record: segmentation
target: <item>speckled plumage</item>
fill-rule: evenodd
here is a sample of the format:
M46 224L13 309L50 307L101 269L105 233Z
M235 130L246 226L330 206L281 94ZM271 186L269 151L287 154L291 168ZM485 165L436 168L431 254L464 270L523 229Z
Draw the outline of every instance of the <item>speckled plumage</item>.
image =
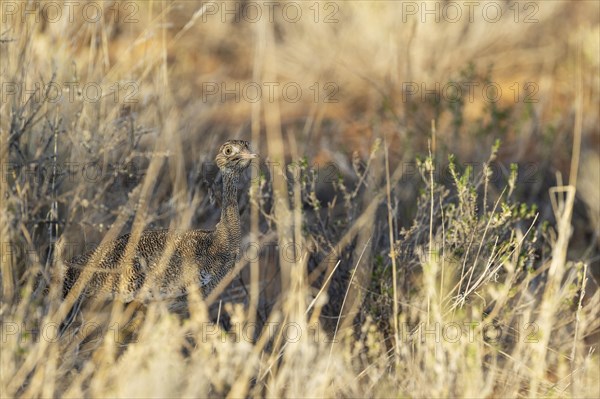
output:
M246 169L256 155L251 153L247 141L231 140L222 145L215 160L223 176L223 201L220 221L213 230L194 230L186 231L156 230L144 231L130 256L130 261L126 262L126 248L131 234L124 235L89 252L75 257L66 263L67 267L64 286L66 293L71 289L79 277L89 278L83 291L86 296L94 296L104 294L128 302L135 299L142 301L168 297L175 297L186 293L188 288L193 285L199 287L203 295L207 296L232 269L239 254L241 237L236 185L241 172ZM160 262L164 255L166 261Z

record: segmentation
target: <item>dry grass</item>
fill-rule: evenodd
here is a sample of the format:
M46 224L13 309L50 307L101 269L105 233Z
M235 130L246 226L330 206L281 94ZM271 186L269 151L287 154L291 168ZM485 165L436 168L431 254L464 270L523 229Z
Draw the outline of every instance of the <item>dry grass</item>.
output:
M302 19L292 24L276 6L273 24L266 13L253 24L244 19L244 2L227 2L241 13L240 22L222 13L226 3L150 1L101 4L103 20L89 24L75 6L73 17L21 16L24 2L2 2L0 36L0 158L3 169L0 193L2 355L0 359L0 392L3 397L249 397L541 397L600 397L598 345L600 294L597 282L600 261L598 68L598 3L588 2L497 3L504 15L497 23L484 20L478 8L472 22L465 13L458 23L422 21L421 2L319 2L302 2L288 2L302 8ZM263 158L245 182L250 191L239 199L245 232L244 255L219 292L203 300L193 291L185 301L142 304L98 301L84 304L71 327L58 338L56 330L74 298L61 298L60 261L124 233L153 227L212 228L219 217L219 180L211 161L224 138L249 138ZM447 82L495 83L504 95L493 104L477 93L472 101L448 101ZM259 101L250 101L250 90L220 97L221 85L264 88ZM302 88L298 102L277 89L271 99L265 81ZM53 2L32 3L39 11ZM422 92L437 87L439 98ZM537 23L524 21L533 10Z

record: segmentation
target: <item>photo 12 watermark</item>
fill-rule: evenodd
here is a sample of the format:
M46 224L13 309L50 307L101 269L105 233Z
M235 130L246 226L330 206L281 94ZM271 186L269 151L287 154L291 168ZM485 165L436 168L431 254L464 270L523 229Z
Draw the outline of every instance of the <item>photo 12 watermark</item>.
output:
M97 248L102 243L88 240L61 240L56 243L32 244L21 242L0 242L0 263L7 263L12 260L26 258L31 263L45 263L45 257L49 254L55 254L59 256L61 261L69 260L82 253L86 253ZM266 264L273 264L281 260L291 263L299 263L317 252L313 246L294 242L264 241L245 241L240 246L238 257L239 262L249 263L260 261ZM403 258L417 258L435 262L457 263L461 262L462 256L446 250L441 244L434 243L430 248L404 248L396 254ZM338 259L344 252L344 248L334 247L324 251L319 255L333 260ZM59 258L54 260L58 262Z
M96 104L104 100L105 101L117 104L134 104L138 102L138 97L140 89L137 81L118 81L109 83L87 82L84 83L75 81L59 82L54 81L44 82L30 82L26 83L9 81L0 83L0 97L3 103L14 101L18 103L24 103L28 101L32 101L39 103L44 101L51 104L68 102L71 103L80 102Z
M281 22L292 24L303 22L330 24L339 23L340 9L343 2L339 1L239 1L214 1L202 2L201 19L203 23L214 21L218 21L222 23L255 23L266 21L270 23Z
M79 324L74 328L70 326L66 329L57 322L45 322L37 324L24 322L4 321L0 321L0 342L4 345L10 342L16 342L20 345L43 342L50 343L56 343L60 341L80 341L92 335L101 336L110 336L118 343L133 343L139 340L133 333L137 332L132 326L115 322L109 323L101 323L91 320ZM127 341L123 338L127 336Z
M143 157L137 157L125 162L109 162L101 160L71 161L63 162L50 159L28 162L6 162L0 165L0 180L3 184L26 183L36 183L61 182L95 184L106 182L122 183L126 185L140 183L146 174L149 161ZM500 184L508 182L512 173L516 173L515 184L529 184L538 182L542 178L540 165L536 162L524 162L512 165L506 165L500 162L486 162L480 161L441 163L435 160L431 171L434 181L441 184L450 185L455 184L455 174L462 175L466 173L469 182L476 183L485 172L488 183ZM276 176L282 176L285 182L318 185L332 185L348 177L350 165L344 166L332 161L320 163L301 160L284 163L267 160L263 162L251 164L243 173L243 177L251 184ZM420 161L406 161L397 166L403 171L399 182L406 183L421 181ZM200 164L196 178L208 182L214 182L220 174L220 169L214 161L205 161Z
M54 181L58 182L83 183L96 184L111 181L127 184L141 181L144 171L140 163L133 160L126 162L101 162L100 160L55 162L51 159L27 163L23 162L6 162L1 165L1 184L8 184L16 182L25 182L41 184Z
M60 23L65 22L72 23L79 21L89 24L93 24L101 22L124 23L138 23L139 2L133 1L77 1L73 0L59 1L17 1L3 0L0 5L1 20L3 24L22 24L30 22L39 23Z
M518 323L510 327L491 322L473 321L461 321L463 322L429 323L421 322L417 326L401 323L398 330L400 342L404 344L418 343L473 344L484 341L488 343L498 343L505 340L527 344L538 344L541 335L538 324L534 322ZM65 329L57 322L31 323L8 321L0 321L0 342L4 345L12 341L20 344L45 342L52 343L68 340L82 340L92 335L110 337L117 343L144 341L140 327L116 322L100 323L91 319ZM198 343L226 343L255 342L259 331L270 340L280 337L289 343L295 343L304 339L312 342L330 344L339 341L323 330L318 322L306 323L292 322L275 322L271 321L263 323L249 322L231 322L226 329L213 322L208 321L200 324L195 338Z
M483 340L489 343L497 343L504 339L510 339L516 342L529 343L533 344L539 342L540 334L539 326L534 322L517 323L511 326L504 326L500 324L492 322L472 321L464 321L460 322L438 322L428 323L422 322L412 326L408 323L400 323L398 330L401 342L408 343L417 341L421 343L431 342L440 343L466 343L471 344Z
M471 23L482 21L489 23L497 23L504 19L516 23L522 23L527 24L538 23L539 3L530 1L407 1L398 1L402 23L414 21L422 23Z
M401 82L402 94L402 101L406 103L410 101L456 103L473 103L477 101L482 101L486 103L496 103L503 99L516 103L536 103L540 101L537 97L539 86L536 82L514 82L507 86L496 82L461 81L459 82Z
M287 103L297 103L304 100L315 103L338 103L340 88L336 82L315 82L309 85L304 85L297 82L248 82L202 82L201 99L203 103L213 103L218 102L222 103L231 102L235 103L246 102L251 103L264 102L273 103L277 101L281 101Z

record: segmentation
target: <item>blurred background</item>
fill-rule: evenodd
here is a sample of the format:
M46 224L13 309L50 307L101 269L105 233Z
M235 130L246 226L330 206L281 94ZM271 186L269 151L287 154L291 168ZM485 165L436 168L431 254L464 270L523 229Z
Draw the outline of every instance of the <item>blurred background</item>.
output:
M390 249L397 245L399 253L424 244L430 224L423 200L425 190L435 191L421 172L424 158L431 157L435 183L452 191L450 198L439 193L439 202L463 198L449 167L449 156L454 155L460 173L473 169L469 179L478 195L474 213L482 217L503 194L515 165L519 170L507 206L526 204L499 236L521 237L531 218L528 207L539 213L529 254L542 271L557 236L556 207L549 188L573 183L577 187L567 257L568 262L587 264L587 292L598 304L597 283L600 272L600 6L597 1L263 1L27 1L3 1L0 5L0 150L2 162L2 290L4 302L20 309L23 319L36 318L19 301L28 286L34 293L30 306L44 300L41 285L25 283L47 275L59 236L66 242L65 258L95 247L115 224L113 233L128 232L138 214L146 227L213 227L219 216L219 180L211 161L224 139L247 139L261 156L261 165L248 180L257 183L251 199L245 193L240 200L244 229L267 243L280 239L287 224L272 214L278 175L286 177L289 163L317 170L313 186L303 186L302 206L307 247L317 255L308 262L308 272L321 271L324 255L335 243L345 242L339 278L333 279L323 315L340 316L353 265L361 263L361 237L355 230L349 242L342 239L367 213L374 233L364 285L388 298L366 300L369 315L356 316L362 323L371 316L389 339ZM404 288L401 314L412 315L413 308L430 304L405 305L424 298L411 284L422 276L416 253L409 250L399 261ZM390 181L393 221L381 206L371 215L367 204ZM263 253L260 284L274 284L281 265ZM227 297L246 302L251 270L244 270ZM277 302L282 286L260 292L265 319ZM428 382L441 378L424 366L421 388L424 395L445 396L448 391L427 391ZM589 308L588 337L598 342L597 309ZM539 376L550 385L567 377L559 362L552 376ZM561 331L561 353L568 353L572 325ZM411 392L412 382L402 378L382 387L385 392L401 380L403 392ZM497 380L510 383L510 363ZM518 392L495 387L493 392L513 396ZM376 392L350 389L347 397ZM389 166L394 178L385 177L384 153ZM465 381L480 381L479 375L464 373ZM456 248L464 248L467 242L457 239ZM387 239L387 222L395 228ZM274 391L293 396L301 391Z

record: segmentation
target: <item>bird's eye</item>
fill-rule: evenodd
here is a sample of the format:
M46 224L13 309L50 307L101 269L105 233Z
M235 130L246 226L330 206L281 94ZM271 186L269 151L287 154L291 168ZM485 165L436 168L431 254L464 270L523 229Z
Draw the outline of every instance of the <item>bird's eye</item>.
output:
M229 146L224 149L224 153L227 157L228 156L232 154L232 150Z

